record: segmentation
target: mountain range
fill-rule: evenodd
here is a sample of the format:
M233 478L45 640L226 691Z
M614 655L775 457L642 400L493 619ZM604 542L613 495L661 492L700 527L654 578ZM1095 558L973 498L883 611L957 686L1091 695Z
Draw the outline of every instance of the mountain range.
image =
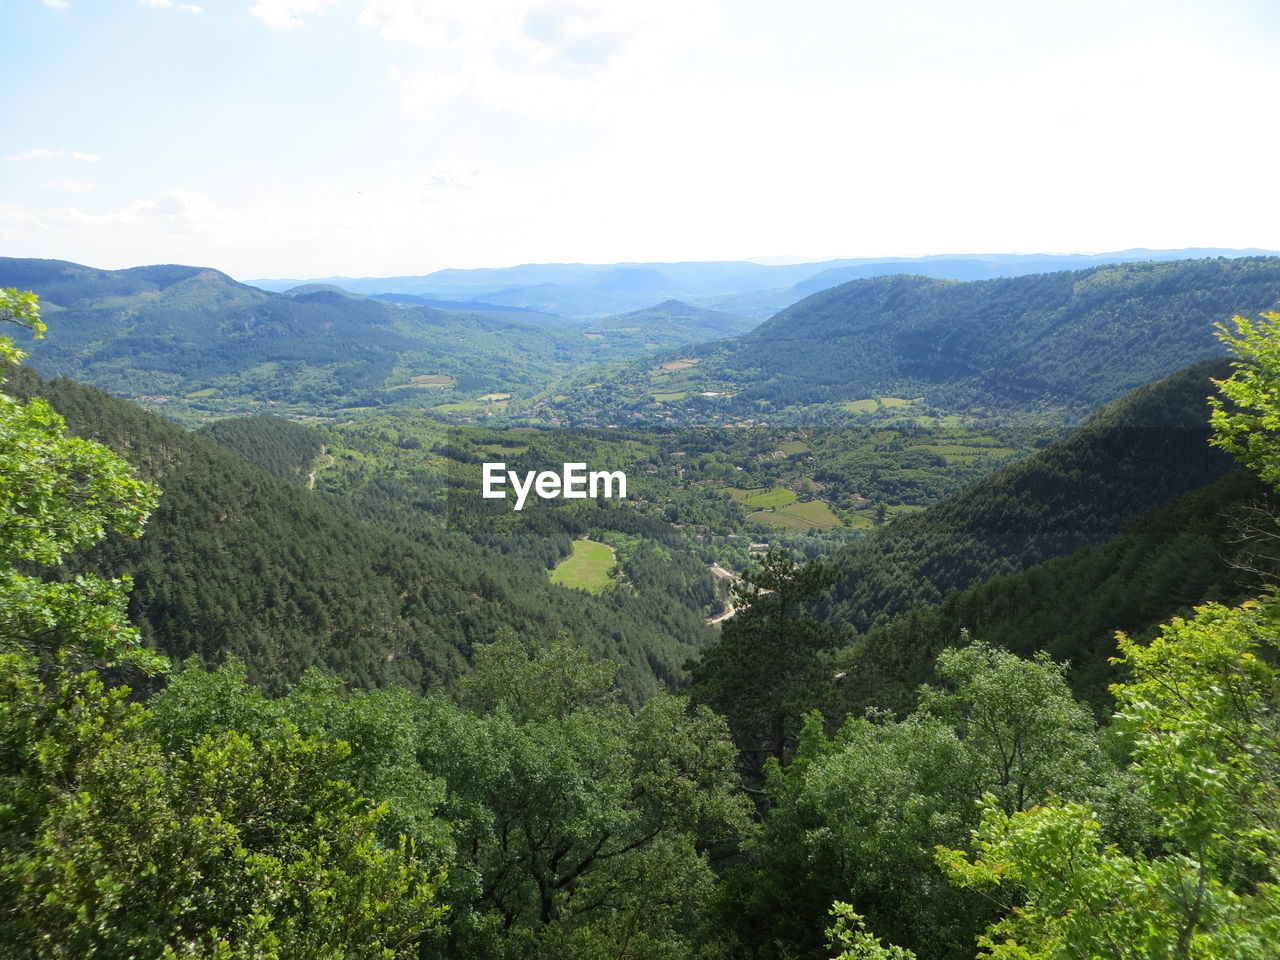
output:
M1122 264L1012 278L964 282L901 275L852 281L807 297L738 338L682 347L630 362L606 378L589 371L549 409L579 422L653 422L669 418L690 423L712 416L739 420L812 404L875 405L876 398L889 397L944 411L1064 411L1073 420L1138 386L1225 351L1214 335L1214 325L1236 314L1255 315L1280 303L1280 257L1250 257Z
M584 319L632 311L672 298L746 317L763 319L809 295L851 280L902 273L951 280L989 279L1085 268L1115 263L1267 255L1275 251L1191 248L1176 250L1133 249L1101 254L971 254L918 257L847 258L817 262L770 264L742 261L592 264L529 264L507 268L445 269L421 276L363 277L330 277L310 280L266 279L250 281L261 289L284 292L305 283L328 283L353 293L414 295L438 305L457 300L491 309L510 307L563 317Z

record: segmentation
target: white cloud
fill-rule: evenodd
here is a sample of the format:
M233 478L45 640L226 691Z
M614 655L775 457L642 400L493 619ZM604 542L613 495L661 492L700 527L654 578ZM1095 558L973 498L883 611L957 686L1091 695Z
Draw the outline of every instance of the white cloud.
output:
M70 157L79 162L98 163L102 162L102 157L92 153L81 151L69 151L59 148L36 147L22 153L8 156L7 160L16 162L35 161L48 161Z
M648 88L672 58L690 50L704 50L725 44L723 14L719 0L651 0L644 4L620 4L612 0L583 0L569 5L559 0L367 0L357 21L391 43L427 51L430 58L417 69L412 63L398 74L403 83L403 106L411 112L428 117L452 101L468 98L504 112L568 122L598 119L613 100L629 91Z
M434 117L438 109L464 96L492 108L558 122L588 121L600 115L604 104L604 91L594 79L548 75L517 75L505 72L490 62L475 59L449 75L424 72L397 78L402 82L404 108L422 117Z
M419 192L421 203L438 206L447 205L457 208L468 193L474 190L481 183L484 173L477 164L460 161L455 159L440 164L418 179L415 184Z
M64 151L49 148L40 147L30 149L20 154L11 155L5 159L12 161L46 160L53 159L61 155Z
M413 0L369 0L361 13L358 21L361 26L377 30L382 37L389 41L411 44L427 48L443 47L446 43L444 31L439 24L431 21L424 14L419 12Z
M61 10L69 7L67 0L41 0L42 4L51 9Z
M275 28L288 28L300 26L303 22L301 18L303 14L322 14L326 8L333 5L338 0L259 0L248 7L248 12L261 19L269 26Z
M716 41L723 27L723 12L719 0L651 0L643 4L621 4L613 0L582 0L568 5L562 0L367 0L358 20L361 25L377 31L386 40L432 48L462 47L475 51L516 52L533 61L567 64L599 64L611 62L632 48L679 47L696 46Z
M59 179L46 181L45 186L51 188L74 193L86 192L93 189L95 185L93 182L85 181L68 177L64 177Z
M171 0L137 0L142 5L160 9L179 9L187 12L198 13L202 11L202 7L194 4L178 4Z

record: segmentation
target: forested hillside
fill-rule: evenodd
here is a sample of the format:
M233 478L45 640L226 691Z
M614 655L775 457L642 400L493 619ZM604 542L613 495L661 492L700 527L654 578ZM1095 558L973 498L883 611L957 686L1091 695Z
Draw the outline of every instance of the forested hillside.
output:
M901 382L920 384L930 397L952 396L1015 407L1043 403L1093 408L1133 388L1222 350L1212 336L1212 323L1236 313L1252 315L1280 302L1280 258L1250 258L1102 266L1089 270L966 283L896 277L857 282L819 293L767 321L719 358L708 361L707 374L758 371L739 393L745 399L798 402L874 395Z
M1202 602L1237 603L1259 593L1280 569L1270 551L1253 551L1245 534L1263 516L1280 513L1280 505L1252 475L1235 470L1218 481L1134 517L1111 539L1012 573L994 576L947 595L942 602L917 607L869 629L848 646L833 652L833 672L842 674L823 710L838 718L873 705L904 710L914 703L920 683L935 681L933 662L943 649L964 643L966 634L1027 658L1042 650L1071 667L1066 676L1076 694L1105 712L1111 703L1107 688L1117 677L1109 660L1116 655L1115 634L1118 629L1144 638L1158 625Z
M41 382L31 371L17 371L6 388L21 396L46 395L77 433L110 445L165 491L143 540L111 539L95 551L89 565L131 573L135 580L130 609L148 643L177 658L198 654L215 663L231 655L245 661L251 678L272 690L296 679L310 666L321 666L359 687L403 683L420 690L450 687L465 670L475 644L485 643L506 632L572 636L595 654L620 661L619 683L633 703L679 680L688 659L707 636L697 611L670 610L665 618L646 618L629 595L593 596L552 586L539 565L515 563L440 524L374 525L306 490L300 481L302 427L278 427L269 419L217 428L213 433L249 438L260 462L295 481L277 480L212 442L125 402L67 380Z
M1231 458L1209 446L1207 395L1213 388L1210 378L1230 373L1224 361L1208 361L1136 390L1102 409L1070 436L918 514L907 516L831 556L830 563L839 574L826 609L832 623L863 630L988 578L1007 574L1109 539L1141 512L1217 480L1232 466Z
M1280 302L1280 259L1262 257L1113 265L1084 270L966 283L906 276L858 280L809 296L734 341L689 346L582 385L548 407L557 414L584 419L605 413L617 422L778 417L795 405L831 403L855 410L865 400L885 397L914 399L941 412L999 415L1046 411L1073 421L1140 385L1222 352L1212 335L1213 324L1235 314L1253 315ZM680 370L664 372L666 363L684 363ZM682 399L651 404L653 397Z
M587 336L602 339L613 346L632 345L650 351L672 346L740 335L757 325L757 321L725 312L698 307L676 300L668 300L644 309L594 320L581 329Z
M1155 913L1197 931L1203 957L1266 956L1268 935L1249 917L1202 925L1179 897L1192 875L1211 876L1183 818L1213 804L1218 823L1253 786L1207 787L1207 767L1236 752L1227 729L1248 714L1261 743L1272 744L1270 669L1259 665L1275 656L1274 597L1251 601L1276 576L1275 495L1207 445L1207 376L1227 376L1226 364L1211 362L1190 368L1107 406L1070 438L838 553L834 561L797 567L771 553L741 593L744 605L696 670L694 696L727 716L747 778L761 784L761 824L725 873L720 914L733 955L769 960L830 957L838 943L840 960L956 960L973 957L983 931L1018 957L1074 956L1070 943L1090 944L1084 956L1167 957L1170 931L1152 923L1132 948L1114 949L1116 932ZM1274 360L1267 380L1231 395L1273 414ZM1246 910L1263 888L1211 872L1240 886L1208 895ZM1252 432L1251 452L1273 463L1274 439ZM861 613L873 626L856 634L840 630ZM1250 413L1235 422L1241 431L1260 429ZM1041 926L1031 905L1043 905L1053 919ZM921 604L930 589L944 600ZM1025 942L1050 946L1022 953Z
M170 417L196 424L216 414L276 411L307 413L392 404L429 407L480 397L501 403L515 393L532 393L565 371L567 365L628 355L646 347L623 339L615 344L489 312L456 312L354 296L333 288L303 288L288 294L269 293L238 283L216 270L174 265L103 271L63 261L0 258L0 285L30 288L42 297L47 317L56 317L57 336L33 343L30 361L43 375L71 377L160 408Z
M1105 709L1115 629L1143 632L1191 605L1207 600L1237 601L1261 587L1261 573L1231 567L1240 552L1236 525L1264 490L1233 469L1233 460L1209 445L1206 396L1212 377L1230 375L1226 361L1206 361L1116 400L1067 437L920 512L906 515L800 568L776 550L749 573L739 603L748 609L729 623L695 669L695 693L729 718L743 754L760 777L762 752L781 760L796 734L803 708L821 709L834 721L870 708L912 709L919 684L934 680L933 663L942 650L967 643L964 633L1027 657L1044 650L1075 665L1069 679L1075 692ZM1258 560L1252 567L1269 570L1274 564Z

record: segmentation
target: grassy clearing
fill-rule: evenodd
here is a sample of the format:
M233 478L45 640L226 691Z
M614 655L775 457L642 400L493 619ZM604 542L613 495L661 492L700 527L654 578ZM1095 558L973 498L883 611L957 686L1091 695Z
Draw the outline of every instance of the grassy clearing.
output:
M810 530L815 528L814 524L801 518L792 516L786 513L763 510L748 514L748 519L779 526L802 530Z
M878 398L869 398L853 401L847 401L840 405L846 410L857 413L870 413L885 409L908 407L918 402L921 398L910 399L894 397L882 397Z
M652 394L654 400L662 402L668 402L677 401L685 398L688 392L656 392Z
M660 365L659 369L669 371L674 371L686 369L695 365L700 362L701 358L683 358Z
M433 374L423 374L410 377L410 383L419 386L428 386L451 387L455 385L456 381L454 377L449 375Z
M780 444L779 447L783 452L789 455L809 452L810 448L809 444L803 441L787 441Z
M863 413L874 412L879 409L879 402L873 398L844 402L842 405L845 410L857 413Z
M506 456L510 457L522 454L530 448L527 445L523 446L517 446L498 444L484 444L482 448L489 453L500 456Z
M910 418L918 425L927 429L952 429L963 428L966 422L965 417L958 414L949 414L941 417L921 416Z
M554 583L595 593L600 593L612 583L607 573L616 563L616 557L612 548L606 545L586 540L574 540L572 544L573 552L550 572L550 579Z
M801 503L796 503L774 510L760 510L747 515L749 519L794 529L807 530L822 528L840 527L844 525L840 519L825 501L815 500ZM868 519L863 523L853 523L854 527L872 526Z
M483 410L490 405L481 403L474 400L468 400L438 405L431 408L433 412L442 413L473 413Z
M834 513L826 502L821 500L814 500L788 506L783 512L789 515L797 517L819 526L842 526L841 520Z
M723 488L730 494L731 499L739 501L744 501L751 497L767 492L767 488L763 487L749 488L727 487Z
M795 492L784 488L776 488L745 498L744 504L749 507L766 509L780 507L794 502L797 498Z

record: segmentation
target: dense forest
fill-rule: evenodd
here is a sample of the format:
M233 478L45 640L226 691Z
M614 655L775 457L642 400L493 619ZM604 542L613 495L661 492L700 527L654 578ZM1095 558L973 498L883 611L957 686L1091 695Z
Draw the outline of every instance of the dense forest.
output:
M853 323L849 298L896 292L907 336L930 297L1009 301L1004 334L1043 320L1074 356L1107 316L1113 333L1180 329L1126 379L1106 369L1053 396L1073 409L1135 387L1070 432L915 413L908 398L801 430L672 424L660 431L460 425L393 408L304 423L263 416L221 420L194 432L89 386L23 369L15 342L0 338L0 689L0 956L291 958L720 958L876 960L1270 958L1280 937L1280 798L1276 569L1280 316L1221 332L1237 362L1207 361L1137 386L1201 356L1189 317L1271 305L1280 291L1272 260L1123 267L964 285L900 279L858 281L819 302ZM520 513L478 496L479 464L496 456L521 469L573 458L634 473L629 503L590 499ZM163 301L185 282L224 283L169 267L111 274L112 296ZM553 576L584 542L606 552L613 564L595 585L560 587ZM5 290L0 317L42 334L35 296ZM1064 384L1083 370L1054 366L1048 347L1019 374ZM77 337L70 307L46 311L51 340ZM948 380L956 396L991 383L972 372ZM815 304L772 323L801 330Z
M16 396L45 396L79 435L111 445L164 491L143 539L111 538L85 557L84 565L130 574L134 583L130 607L147 642L172 657L241 658L251 678L273 689L295 680L310 666L323 666L359 686L401 683L416 689L448 688L459 677L475 646L505 632L576 636L594 654L623 662L620 683L632 703L684 676L684 664L710 636L697 612L665 601L660 608L622 590L603 598L554 588L539 565L514 563L437 524L369 522L380 517L375 493L366 494L363 508L310 495L302 484L277 479L218 445L128 403L67 380L44 382L29 371L16 371L7 386ZM287 474L300 452L296 434L267 417L250 425L265 466ZM539 535L538 548L556 550L555 543ZM569 532L564 532L559 550L568 552Z

